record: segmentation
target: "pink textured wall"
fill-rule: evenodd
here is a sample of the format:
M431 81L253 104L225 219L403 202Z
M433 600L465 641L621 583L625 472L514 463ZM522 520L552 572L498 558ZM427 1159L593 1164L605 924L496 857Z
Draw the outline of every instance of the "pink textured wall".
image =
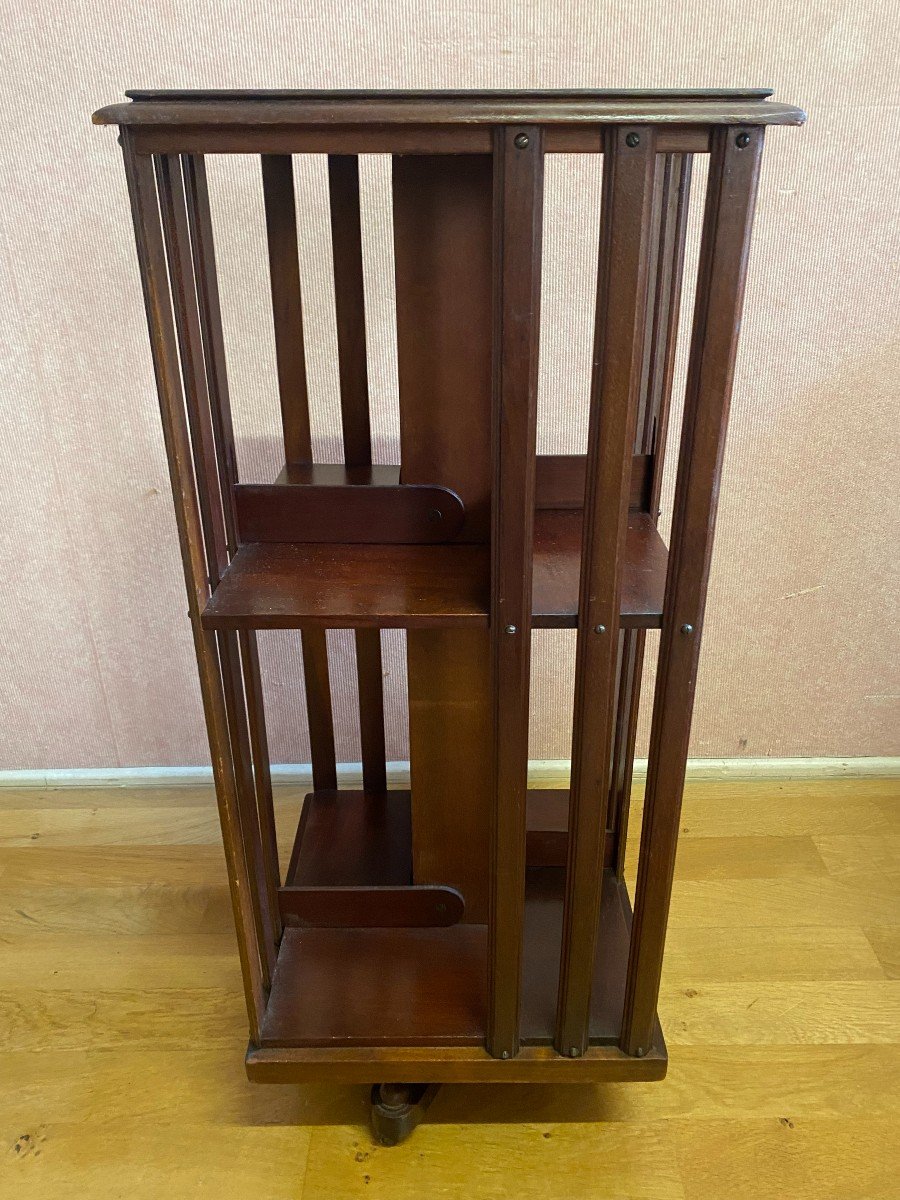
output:
M206 751L122 171L113 131L91 127L89 113L133 86L430 87L767 86L811 113L806 129L774 131L768 139L725 471L692 749L694 756L864 755L897 753L896 479L898 452L898 149L895 15L885 3L669 2L478 3L414 0L150 3L128 7L68 0L24 6L4 0L5 47L0 136L0 417L3 452L0 600L4 617L0 766L14 768L200 763ZM577 451L584 435L600 164L555 158L549 168L540 405L542 450ZM227 331L243 351L228 358L246 478L270 479L277 437L272 340L265 312L267 287L258 174L250 161L231 160L211 168ZM305 313L311 337L310 383L320 456L339 457L339 423L322 162L298 166ZM398 443L386 162L364 164L366 257L377 457L391 462ZM545 633L535 638L534 757L567 756L572 634ZM307 758L296 637L263 637L274 755L288 762ZM358 759L346 634L337 633L334 666L342 758ZM391 757L405 757L402 636L391 633L387 658Z

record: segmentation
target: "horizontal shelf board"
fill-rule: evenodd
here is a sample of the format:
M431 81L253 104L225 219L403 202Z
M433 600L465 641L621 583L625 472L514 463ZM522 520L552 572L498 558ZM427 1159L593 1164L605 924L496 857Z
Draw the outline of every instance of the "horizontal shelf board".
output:
M582 513L578 510L541 510L536 514L533 589L533 624L535 628L576 628L581 553ZM647 513L631 512L629 516L622 579L620 620L623 627L655 628L661 624L667 564L667 550L652 519Z
M289 628L307 626L334 627L422 627L436 622L464 626L484 626L487 622L487 559L484 547L472 545L398 545L253 543L241 546L204 612L203 621L209 627Z
M486 627L488 623L489 549L482 545L374 545L251 543L240 548L203 613L203 624L209 628L390 627L413 628L437 625ZM580 561L581 513L575 510L538 510L535 522L533 621L535 628L574 628L576 624ZM622 583L621 623L625 627L657 628L661 622L667 552L652 520L646 513L631 513L629 523Z
M478 1045L484 1041L487 1004L487 927L462 923L449 928L285 929L261 1035L261 1046ZM554 1029L565 873L558 868L529 868L526 889L524 978L521 1027L524 1044L550 1044ZM630 908L625 887L605 871L590 1024L590 1039L599 1045L617 1042L621 1022L630 932Z

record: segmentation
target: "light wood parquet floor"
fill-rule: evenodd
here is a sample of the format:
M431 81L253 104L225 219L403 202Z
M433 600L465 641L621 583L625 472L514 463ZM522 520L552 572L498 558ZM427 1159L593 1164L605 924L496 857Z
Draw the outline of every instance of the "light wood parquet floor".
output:
M687 788L660 1014L670 1050L669 1076L660 1084L595 1087L445 1087L410 1141L394 1149L376 1148L368 1137L366 1088L252 1086L243 1075L246 1028L214 801L210 789L0 790L0 1194L4 1199L190 1197L327 1200L421 1197L688 1200L876 1200L900 1197L900 780L698 781ZM300 804L301 789L281 788L277 804L287 839Z

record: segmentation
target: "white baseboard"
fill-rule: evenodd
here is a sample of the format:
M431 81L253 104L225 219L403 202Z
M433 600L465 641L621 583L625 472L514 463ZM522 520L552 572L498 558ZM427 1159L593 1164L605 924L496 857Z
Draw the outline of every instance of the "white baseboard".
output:
M900 757L820 758L765 758L691 759L686 767L688 780L788 779L886 777L900 777ZM212 784L211 767L149 767L30 770L0 770L0 787L77 788L199 786ZM569 779L569 759L533 760L529 763L529 781L532 786L566 787ZM273 783L308 787L313 783L309 764L277 764L272 767ZM338 784L347 788L361 787L361 763L338 764ZM399 761L387 763L388 786L407 786L409 781L409 762ZM634 778L640 780L646 777L646 760L635 760Z

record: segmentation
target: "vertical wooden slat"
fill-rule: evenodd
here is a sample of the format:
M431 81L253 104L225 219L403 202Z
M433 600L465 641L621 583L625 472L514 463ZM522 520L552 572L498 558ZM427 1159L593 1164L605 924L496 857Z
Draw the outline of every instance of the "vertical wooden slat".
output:
M238 473L224 345L211 214L204 157L185 155L182 160L189 229L213 432L217 453L220 488L229 554L237 550L237 527L233 489L238 480ZM281 924L277 898L280 875L268 746L256 631L242 630L237 634L246 702L258 817L270 911L275 939L281 939Z
M645 421L635 448L636 452L654 455L654 470L650 502L650 512L656 519L662 484L681 300L692 165L692 155L674 154L663 158L663 202L659 235L660 253L654 298L649 351L648 396Z
M378 792L387 790L385 735L383 704L383 666L380 629L356 629L355 634L355 643L360 719L360 737L363 783L364 790Z
M619 657L616 713L612 752L610 791L608 805L608 833L612 841L611 859L615 862L618 876L622 878L633 773L633 761L640 701L640 689L646 631L638 629L620 630L621 649Z
M329 188L344 455L346 464L353 466L369 465L372 460L366 339L358 157L332 154L329 158ZM356 660L359 700L363 785L366 790L383 791L386 787L385 743L383 705L383 680L380 632L376 629L355 630Z
M330 212L335 288L335 300L343 441L345 463L354 466L368 465L372 462L366 339L358 157L345 155L330 155L328 161Z
M220 494L219 473L208 390L192 249L190 242L187 205L180 158L165 155L157 160L157 180L164 239L172 288L173 313L181 360L185 400L206 556L207 571L211 587L216 588L227 565L224 511ZM275 927L269 903L270 889L267 883L260 833L243 685L236 633L228 632L217 633L217 637L241 828L249 870L254 914L258 929L265 986L270 984L275 958Z
M304 349L300 277L292 162L290 155L263 155L261 160L277 366L286 463L309 464L312 459L311 438ZM301 640L314 787L318 789L336 788L336 764L326 636L324 630L303 630Z
M291 156L263 154L261 160L277 370L286 462L299 464L311 462L311 439L303 330L301 290L292 161Z
M641 407L635 437L635 454L652 455L652 476L648 508L655 522L658 517L664 465L681 295L691 169L691 155L657 155L656 176L658 186L653 215L653 237L656 246L649 289ZM623 651L612 763L609 825L614 837L614 857L619 878L623 876L646 635L644 630L623 631Z
M257 637L256 630L240 630L237 635L241 661L248 719L250 744L263 858L269 898L269 903L276 940L280 940L282 930L277 896L281 878L271 776L269 751Z
M490 534L492 367L492 164L490 155L410 155L393 159L393 195L402 482L434 483L452 488L463 500L467 516L458 540L485 543ZM465 921L484 923L488 915L491 803L490 641L486 630L429 629L408 631L407 643L414 881L452 884L466 896Z
M247 717L248 703L244 688L238 638L234 631L217 631L217 636L224 688L224 692L242 829L250 873L254 910L259 929L265 986L270 987L275 965L278 933L275 914L271 901L273 889L268 875L256 800L256 779L253 769L253 753Z
M652 728L642 834L621 1044L626 1053L639 1056L647 1052L655 1018L672 880L718 492L763 137L761 126L746 131L725 127L713 132L676 490Z
M526 811L530 673L537 387L543 188L543 154L540 128L534 126L498 128L494 141L495 264L494 381L494 482L492 496L491 641L493 728L493 800L490 929L489 933L490 980L487 1049L495 1057L508 1058L518 1053L525 881Z
M655 145L653 128L611 127L605 134L604 183L594 359L588 449L576 662L568 859L555 1045L560 1053L575 1057L587 1048L590 1001L601 894L618 649L620 581L629 503L630 477L643 356Z
M337 788L336 759L326 633L325 629L306 629L301 632L304 683L307 705L307 715L311 752L312 774L314 789L331 790Z
M207 384L210 400L212 428L218 451L219 480L229 552L236 550L236 520L233 489L238 477L224 347L211 216L204 157L187 155L182 158L185 192Z
M261 949L252 902L249 869L242 837L221 676L214 634L203 629L199 617L209 595L200 511L194 483L190 441L187 429L163 239L151 158L135 153L127 129L121 135L155 373L191 620L215 783L252 1042L258 1043L266 1001Z
M205 366L193 274L193 267L180 162L179 157L165 155L155 159L157 183L165 246L169 268L175 325L184 383L184 394L196 475L197 493L204 539L210 585L217 586L228 560L218 466L213 446L212 419L207 397Z

